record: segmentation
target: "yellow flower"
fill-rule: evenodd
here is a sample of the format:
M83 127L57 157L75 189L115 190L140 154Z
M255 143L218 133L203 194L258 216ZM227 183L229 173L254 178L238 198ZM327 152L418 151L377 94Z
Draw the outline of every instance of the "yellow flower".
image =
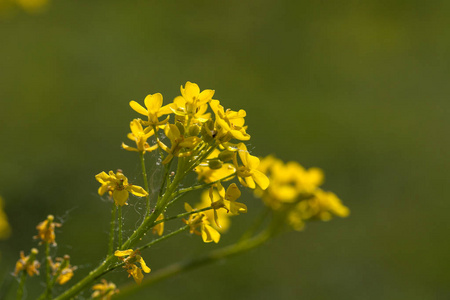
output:
M14 274L14 277L18 275L20 271L26 271L29 276L38 275L39 275L38 267L39 268L40 267L40 263L36 260L35 259L36 254L37 256L38 250L34 248L32 250L31 248L31 253L29 256L25 256L23 251L20 252L20 258L16 263Z
M189 151L181 151L184 149L192 149L196 147L201 140L201 139L195 136L185 137L180 132L177 126L172 124L168 124L164 130L166 136L170 139L171 143L171 148L169 149L165 144L158 140L158 145L165 151L169 153L162 163L167 164L174 156L179 157L184 157L193 154Z
M47 219L44 221L38 224L36 228L38 231L38 235L33 238L40 238L43 242L50 243L54 245L56 245L55 238L55 227L59 227L62 225L61 224L53 222L54 220L54 216L52 215L48 215Z
M38 12L44 8L48 5L49 0L16 0L15 2L19 5L25 10L31 13L33 13Z
M190 215L188 220L182 219L185 224L189 225L191 234L193 233L202 237L203 241L206 243L213 242L218 243L220 239L220 233L211 226L206 216L202 211L198 213L194 213ZM186 211L190 212L194 211L191 206L187 203L185 203L185 207ZM200 231L197 230L199 227Z
M131 147L123 143L122 144L122 148L128 151L133 151L142 153L145 152L150 152L158 148L157 144L150 146L147 142L148 138L154 135L154 130L151 128L147 128L144 130L139 120L135 118L130 124L131 133L127 135L128 138L136 143L137 148Z
M100 283L93 286L92 288L94 291L91 296L91 298L95 299L104 300L110 300L113 295L119 293L119 290L117 289L115 284L111 282L108 283L105 279L102 279Z
M254 156L250 155L246 147L242 142L238 146L238 150L239 156L243 165L241 166L238 165L236 155L234 159L234 163L237 169L238 178L242 185L253 189L256 187L255 182L263 191L268 187L270 182L266 175L257 169L260 163L260 159Z
M145 98L144 102L147 109L143 107L138 103L136 101L132 101L129 103L132 109L139 113L148 117L148 122L143 122L145 126L156 126L164 124L168 122L169 117L162 121L159 121L158 117L172 113L172 108L173 104L165 105L167 106L162 106L163 100L163 96L159 93L155 93L157 94L149 95Z
M3 200L0 196L0 239L6 239L10 236L11 232L11 228L8 222L7 216L3 208Z
M126 264L122 267L127 270L128 274L133 277L137 284L141 284L143 277L142 270L146 273L150 273L151 269L147 266L144 260L141 256L139 251L137 250L128 249L123 251L119 250L115 251L114 255L120 259ZM136 262L140 264L141 268L137 267Z
M152 228L152 233L157 235L162 236L162 235L164 231L164 222L162 222L156 225ZM164 215L161 213L156 220L157 221L163 220L164 219Z
M208 89L201 92L197 84L188 81L185 85L185 89L181 85L180 90L182 95L175 98L171 107L172 110L176 117L175 119L183 124L187 128L193 124L199 125L207 121L211 118L211 114L206 112L208 108L208 102L210 102L214 94L214 90L210 90Z
M247 126L244 126L246 113L245 110L240 110L237 112L228 109L225 111L223 107L218 100L213 100L209 103L216 116L215 122L215 126L217 131L215 138L222 143L227 142L233 138L239 140L246 141L250 139L250 135L246 133Z
M74 274L72 273L78 268L75 266L71 266L69 263L70 256L66 255L65 254L64 258L56 258L56 262L53 262L50 257L48 258L50 261L50 265L53 271L53 275L55 276L60 268L62 264L63 265L63 269L62 269L60 274L56 280L57 283L61 285L65 284L67 282L72 278Z
M236 168L232 164L228 163L224 163L219 169L211 169L208 164L201 164L193 170L198 174L198 180L202 180L207 183L214 182L220 180L229 176L236 172ZM206 158L209 160L217 159L221 153L217 148ZM230 180L233 178L229 178L226 180Z
M230 214L228 214L226 209L212 209L203 212L209 220L213 220L213 219L217 218L217 222L213 222L211 225L217 230L222 233L227 231L230 226ZM220 200L220 196L216 190L213 191L213 197L211 201L210 190L205 190L201 196L201 202L194 206L199 209L205 208L211 206L211 202L216 202ZM220 226L217 225L220 224Z
M101 196L108 191L112 196L114 200L116 205L120 206L127 205L127 201L130 193L138 197L144 197L148 195L148 194L142 187L134 185L128 183L128 179L124 176L121 170L118 170L115 175L113 171L110 171L108 175L104 172L99 173L95 176L96 180L100 182L101 186L98 190L99 195Z

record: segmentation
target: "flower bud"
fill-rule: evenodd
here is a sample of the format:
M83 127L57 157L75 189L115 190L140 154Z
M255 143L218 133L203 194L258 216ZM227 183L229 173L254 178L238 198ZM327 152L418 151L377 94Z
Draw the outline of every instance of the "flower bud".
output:
M227 161L232 160L235 152L233 152L235 151L225 150L221 152L218 156L218 157L222 162L226 162Z
M199 126L195 125L193 125L189 127L189 136L198 136L199 132L200 134L200 130Z
M214 170L219 169L221 168L223 164L222 161L218 160L210 160L208 163L209 168Z

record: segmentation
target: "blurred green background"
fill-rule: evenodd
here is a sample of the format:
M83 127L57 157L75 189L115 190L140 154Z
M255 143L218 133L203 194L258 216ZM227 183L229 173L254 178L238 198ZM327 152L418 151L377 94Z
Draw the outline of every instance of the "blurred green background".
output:
M131 119L138 116L127 104L131 99L141 102L148 93L162 92L166 104L179 94L179 86L189 80L216 91L215 97L227 107L246 110L253 154L263 156L273 153L284 160L297 160L306 167L317 166L325 170L327 178L324 188L335 192L352 211L350 218L309 224L304 232L288 233L249 253L166 280L136 294L135 299L394 299L450 299L450 243L447 237L450 224L448 216L449 150L450 1L144 1L52 1L45 11L35 15L20 11L3 13L0 22L0 168L0 190L13 232L9 240L1 241L0 278L9 276L20 251L38 245L31 237L36 234L35 226L51 212L65 224L57 233L57 255L70 254L79 278L98 262L106 250L110 206L96 194L98 185L94 178L96 173L121 168L135 182L140 183L138 157L120 149L120 142L125 141ZM216 247L187 234L147 250L143 255L154 271L169 263ZM233 242L250 219L241 216L218 246ZM250 194L246 194L250 217L257 214L260 204ZM33 278L27 291L30 300L41 288L39 279ZM131 282L121 270L111 275L117 283ZM138 206L130 206L126 214L130 219L139 217Z

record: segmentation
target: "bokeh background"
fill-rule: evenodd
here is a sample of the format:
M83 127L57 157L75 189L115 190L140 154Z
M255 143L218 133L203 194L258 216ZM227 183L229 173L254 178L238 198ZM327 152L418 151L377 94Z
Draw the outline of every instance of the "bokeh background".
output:
M324 188L335 192L352 211L349 218L309 224L305 231L285 234L246 254L169 279L141 292L128 299L450 299L449 185L450 1L75 1L52 1L42 10L34 13L15 7L2 10L0 22L0 190L12 229L11 238L0 242L0 278L8 278L20 251L36 246L35 225L51 213L65 224L58 232L58 255L69 253L77 266L76 280L100 260L106 248L110 206L96 194L98 184L93 177L96 173L121 168L139 183L138 157L120 149L120 143L126 140L130 120L138 115L127 106L130 100L142 101L147 94L161 92L167 103L179 94L179 87L188 80L216 90L215 97L231 108L247 110L252 153L261 156L273 153L284 160L297 160L306 167L318 166L325 170L327 178ZM216 248L186 234L148 250L144 256L153 270L186 257ZM243 216L221 242L222 246L232 242L248 222ZM261 204L250 194L246 194L250 217L257 214ZM41 288L39 280L32 279L27 290L29 300ZM139 207L131 205L126 214L130 219L139 217ZM130 282L122 271L111 276L119 284Z

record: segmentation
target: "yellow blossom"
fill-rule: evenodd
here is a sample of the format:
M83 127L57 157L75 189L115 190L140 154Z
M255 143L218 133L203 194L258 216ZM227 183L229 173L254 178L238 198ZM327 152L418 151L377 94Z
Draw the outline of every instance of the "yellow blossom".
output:
M59 227L62 225L61 224L53 222L54 220L54 216L52 215L48 215L47 219L44 221L39 223L36 228L38 231L38 235L34 237L36 238L40 238L43 242L48 243L52 243L50 244L56 245L55 238L55 227Z
M36 260L35 259L36 254L37 256L38 250L34 248L33 248L30 255L29 256L25 256L23 251L20 252L20 258L16 263L14 274L14 277L18 275L20 271L26 271L29 276L39 275L39 271L38 270L40 266L40 263Z
M215 114L215 126L217 131L215 137L218 140L222 143L227 142L233 138L238 140L245 141L250 140L250 135L246 133L247 126L244 126L246 113L245 110L240 110L237 112L228 109L225 111L223 107L218 100L211 100L210 105Z
M222 233L227 231L230 226L230 215L226 209L210 209L212 210L207 210L203 212L209 220L213 220L213 219L217 218L217 222L213 222L211 225L217 230ZM200 202L194 206L199 209L205 208L211 206L211 202L216 202L220 200L220 196L216 190L213 191L212 199L211 201L211 197L210 190L206 190L202 193ZM220 227L216 225L220 223Z
M119 290L117 289L115 284L111 282L108 283L105 279L102 279L100 283L93 286L92 288L94 291L91 296L91 298L101 300L110 300L113 295L119 293Z
M194 213L190 215L188 220L182 219L185 224L189 225L191 234L193 233L202 237L203 241L206 243L213 242L218 243L220 239L220 233L211 226L206 215L202 212ZM187 203L185 203L185 210L189 212L193 211L192 207ZM196 229L201 229L199 230Z
M108 191L112 196L114 200L116 205L120 206L127 205L127 201L130 193L138 197L144 197L148 195L148 194L142 187L134 185L128 183L128 179L123 174L121 170L118 170L115 175L113 171L109 171L109 174L102 172L95 176L96 180L100 182L101 186L98 190L99 195L101 196Z
M240 183L245 186L253 189L256 187L255 182L263 191L268 187L270 182L266 175L257 169L260 163L260 159L254 156L250 155L246 147L242 142L238 146L238 150L239 156L243 165L239 166L236 157L234 159L234 163L237 169L237 173Z
M162 106L163 100L163 96L159 93L155 93L157 94L149 95L145 98L144 102L147 109L143 107L138 103L136 101L132 101L129 103L132 109L139 113L148 117L148 122L143 122L145 126L156 126L164 124L168 122L169 118L168 116L164 121L159 121L158 117L172 113L171 107L174 104L165 105L167 106Z
M75 266L71 266L69 263L70 256L66 255L65 254L64 258L56 258L56 262L53 262L50 257L48 258L50 261L50 265L53 271L53 275L56 276L60 268L62 268L59 275L56 280L57 283L61 285L65 284L67 282L72 278L74 274L72 273L78 268Z
M198 174L198 180L202 180L207 183L214 182L230 176L236 172L236 169L233 164L227 163L223 163L221 167L217 169L211 169L208 164L201 164L193 170ZM219 149L215 149L207 158L208 160L217 159L221 153ZM226 179L227 181L232 179L231 177Z
M202 122L206 122L210 117L210 113L205 113L207 109L207 103L210 102L214 94L214 90L207 89L201 92L199 87L197 84L187 81L185 87L181 86L180 89L182 96L179 96L174 99L174 104L172 107L172 111L178 116L182 116L191 121L195 123Z
M128 274L133 277L137 284L141 284L143 277L142 270L146 273L150 273L151 269L147 266L144 260L141 256L139 251L137 250L128 249L123 251L119 250L115 251L114 255L120 259L126 264L122 267L127 270ZM140 264L141 268L137 267L136 262Z
M127 145L122 142L122 148L128 151L133 151L142 153L145 152L150 152L157 149L158 145L156 144L152 146L148 145L147 139L153 135L154 135L154 130L151 128L147 128L144 130L139 120L135 118L130 124L131 133L127 135L128 138L136 143L136 148Z
M179 157L183 157L191 155L191 151L181 151L184 149L193 149L202 140L195 136L185 137L181 133L177 126L172 124L168 124L164 130L165 134L171 142L171 148L169 149L165 144L158 140L158 145L165 151L169 153L162 163L167 164L174 156Z
M160 222L162 223L159 223L152 228L152 233L157 235L162 236L162 235L164 231L164 222ZM160 221L164 219L164 215L161 213L156 220L156 221Z

